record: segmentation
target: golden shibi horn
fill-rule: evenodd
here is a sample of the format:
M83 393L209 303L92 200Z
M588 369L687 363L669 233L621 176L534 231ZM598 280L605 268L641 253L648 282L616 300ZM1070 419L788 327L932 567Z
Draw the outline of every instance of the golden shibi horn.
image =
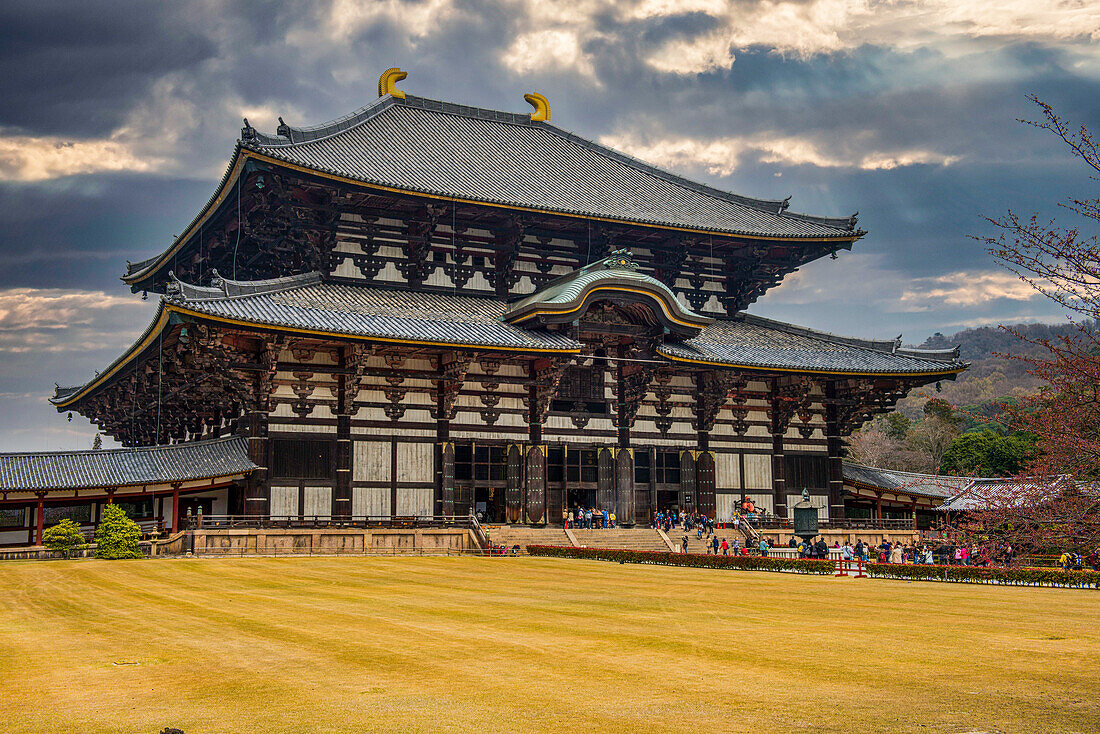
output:
M381 97L388 94L396 98L405 99L405 93L396 88L396 83L407 78L407 73L399 68L395 67L383 72L379 78L378 85L378 95Z
M530 116L531 121L549 121L551 116L551 112L549 103L546 97L537 93L524 94L524 99L533 106L535 111Z

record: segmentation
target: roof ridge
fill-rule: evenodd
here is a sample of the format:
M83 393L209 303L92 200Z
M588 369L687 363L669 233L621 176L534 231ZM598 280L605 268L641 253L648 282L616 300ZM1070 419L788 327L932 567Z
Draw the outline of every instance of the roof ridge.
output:
M887 469L879 467L869 466L846 460L844 464L849 466L897 475L914 476L932 479L949 479L970 480L977 479L972 477L959 477L951 475L925 474L926 473Z
M286 124L280 115L279 124L275 135L263 133L249 126L242 129L241 143L246 144L252 143L264 146L281 146L302 144L326 138L355 127L400 101L386 95L348 114L314 126L291 126Z
M878 340L847 336L796 325L743 312L729 320L736 321L738 319L786 332L843 344L880 353L891 354L897 353L897 347L900 343L900 338L892 340Z
M320 283L323 276L318 270L287 276L249 281L236 280L225 278L218 273L217 269L212 269L211 286L201 286L184 282L175 276L174 272L169 271L169 282L165 299L174 303L201 300L219 300L265 294L275 293Z
M92 449L18 452L0 452L0 458L18 456L96 455L115 454L131 454L139 451L149 453L191 447L198 445L209 445L224 442L243 441L243 437L235 435L187 442L180 444L128 447L105 449Z

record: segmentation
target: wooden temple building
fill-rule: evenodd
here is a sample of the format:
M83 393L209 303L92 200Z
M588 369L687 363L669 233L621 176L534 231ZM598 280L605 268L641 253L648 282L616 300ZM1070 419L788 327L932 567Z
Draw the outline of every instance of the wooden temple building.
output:
M825 521L846 513L840 438L917 386L952 378L965 368L956 351L909 351L899 343L837 336L749 315L744 310L799 266L850 247L865 234L854 217L833 218L794 213L786 200L762 200L729 193L670 173L554 126L544 97L527 94L534 113L500 112L407 95L394 85L404 74L392 69L379 82L379 100L343 118L311 128L280 123L272 135L245 124L223 180L209 201L168 248L146 261L129 264L123 279L133 291L160 294L157 316L131 348L84 385L58 389L51 401L60 412L80 413L126 446L185 444L233 435L245 438L253 469L239 492L225 490L224 512L270 518L396 518L484 513L493 521L559 523L565 506L607 507L624 524L647 522L655 509L675 506L727 518L745 495L779 518L806 487Z

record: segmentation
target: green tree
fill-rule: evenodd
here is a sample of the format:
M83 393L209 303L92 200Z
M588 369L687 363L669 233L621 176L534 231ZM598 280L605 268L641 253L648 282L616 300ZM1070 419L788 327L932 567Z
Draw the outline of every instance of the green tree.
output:
M111 504L104 507L100 523L95 533L95 539L97 546L95 554L97 558L110 559L141 558L142 554L139 548L139 542L141 538L141 531L137 524L127 516L125 511L119 505Z
M62 553L66 559L70 558L72 551L85 546L85 538L78 524L70 519L63 519L58 524L46 529L43 535L43 543L49 550Z
M889 438L899 441L905 441L911 427L911 421L907 416L899 412L891 412L884 417L884 431Z
M945 454L940 469L942 473L958 475L975 475L1000 477L1017 475L1036 455L1035 439L1025 434L1015 434L1001 435L988 428L963 433L955 439Z

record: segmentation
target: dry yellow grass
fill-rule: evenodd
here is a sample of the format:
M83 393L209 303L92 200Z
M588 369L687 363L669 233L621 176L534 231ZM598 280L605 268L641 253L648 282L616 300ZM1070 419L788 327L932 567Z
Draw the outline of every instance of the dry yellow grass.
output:
M190 734L252 732L679 732L1094 732L1100 729L1100 595L1093 591L991 587L650 567L555 559L413 558L305 558L3 564L0 570L0 728L5 734L71 732L156 732L170 724Z

